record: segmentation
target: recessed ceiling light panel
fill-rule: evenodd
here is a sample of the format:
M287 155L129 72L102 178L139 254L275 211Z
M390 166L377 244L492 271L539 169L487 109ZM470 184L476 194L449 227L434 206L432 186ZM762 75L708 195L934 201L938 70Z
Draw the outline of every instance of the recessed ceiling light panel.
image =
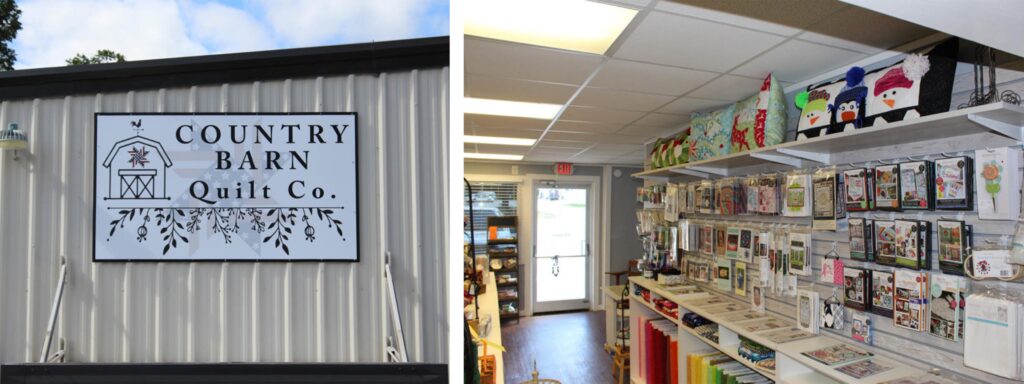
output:
M477 153L464 153L464 158L469 159L476 159L499 160L508 160L517 161L522 160L524 156L522 155L497 154Z
M463 107L465 113L516 117L520 117L549 120L554 118L563 105L500 100L471 98L464 98Z
M465 15L464 34L534 45L598 54L604 54L637 14L637 10L583 0L474 0L463 2Z

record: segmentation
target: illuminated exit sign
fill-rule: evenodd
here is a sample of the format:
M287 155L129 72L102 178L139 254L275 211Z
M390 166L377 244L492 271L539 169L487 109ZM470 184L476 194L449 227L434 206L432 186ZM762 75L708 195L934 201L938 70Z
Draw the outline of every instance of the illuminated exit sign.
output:
M555 170L556 175L562 175L567 176L573 174L574 167L572 163L565 163L559 162L561 163L556 163Z

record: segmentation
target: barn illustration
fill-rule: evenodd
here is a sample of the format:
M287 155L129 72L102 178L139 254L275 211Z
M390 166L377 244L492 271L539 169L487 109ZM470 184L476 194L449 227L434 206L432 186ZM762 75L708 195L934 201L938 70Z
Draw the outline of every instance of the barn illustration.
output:
M161 143L137 134L135 136L116 142L103 162L103 166L108 169L108 193L104 200L154 200L169 199L166 195L166 171L172 166L172 162ZM133 126L139 127L136 122L132 122Z

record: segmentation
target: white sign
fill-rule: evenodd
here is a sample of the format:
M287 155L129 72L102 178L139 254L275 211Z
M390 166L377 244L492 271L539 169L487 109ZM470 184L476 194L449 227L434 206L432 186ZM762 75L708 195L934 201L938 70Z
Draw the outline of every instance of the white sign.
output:
M358 261L358 187L356 114L95 114L94 261L157 261L180 260L200 261L313 260Z

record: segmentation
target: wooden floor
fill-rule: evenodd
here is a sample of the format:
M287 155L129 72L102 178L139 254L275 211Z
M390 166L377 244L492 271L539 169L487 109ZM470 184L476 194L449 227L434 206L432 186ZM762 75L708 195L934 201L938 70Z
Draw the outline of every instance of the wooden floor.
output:
M505 384L518 384L531 378L534 359L541 377L559 380L564 384L599 383L613 383L611 357L603 350L604 338L604 312L575 312L569 313L523 317L518 325L514 322L502 326L502 341L507 350L504 355Z

